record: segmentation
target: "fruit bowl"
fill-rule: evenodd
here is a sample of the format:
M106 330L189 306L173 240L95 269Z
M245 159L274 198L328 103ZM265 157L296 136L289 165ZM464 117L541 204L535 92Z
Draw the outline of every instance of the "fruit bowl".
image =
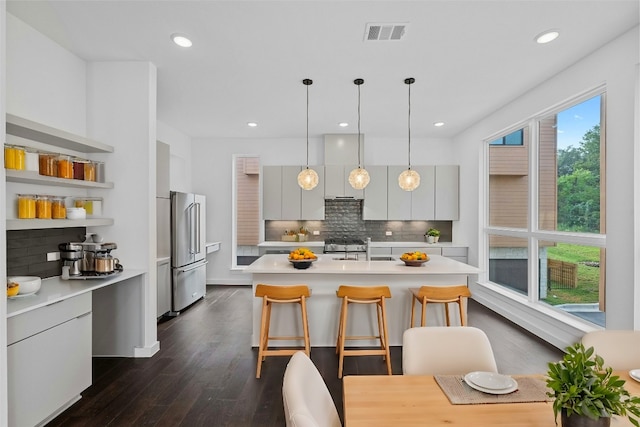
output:
M7 278L8 283L15 283L19 284L19 290L18 294L20 295L33 294L40 290L41 284L41 278L36 276L11 276Z
M426 253L420 252L408 252L401 254L400 259L408 266L420 266L425 263L429 261L429 257Z
M294 268L299 269L306 269L310 267L313 262L314 261L318 259L316 258L312 259L296 260L289 259L289 260L293 265Z
M403 260L404 264L408 266L420 266L430 260L426 259L424 260Z

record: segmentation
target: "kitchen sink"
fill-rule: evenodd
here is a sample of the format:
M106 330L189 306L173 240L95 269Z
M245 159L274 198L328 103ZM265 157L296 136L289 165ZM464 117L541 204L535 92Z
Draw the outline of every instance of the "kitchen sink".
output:
M370 258L370 261L394 261L395 259L394 257L388 256L374 256ZM347 257L339 257L337 258L333 258L333 260L346 261L366 261L366 258L362 257L363 258Z
M388 256L373 256L369 259L372 261L394 261L395 259L394 257Z

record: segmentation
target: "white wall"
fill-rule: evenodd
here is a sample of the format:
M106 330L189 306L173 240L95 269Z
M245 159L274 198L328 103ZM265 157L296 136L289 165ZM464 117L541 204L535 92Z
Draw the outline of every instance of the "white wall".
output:
M86 63L82 60L49 39L11 14L7 14L7 37L11 42L7 44L6 78L9 83L6 92L7 112L22 117L63 130L80 135L86 135Z
M639 60L639 31L636 27L530 91L479 122L455 138L456 150L461 163L461 219L454 227L454 233L462 233L471 237L469 257L470 263L477 265L478 255L477 251L479 231L478 216L479 197L483 197L478 182L483 180L480 164L482 155L482 140L495 133L552 106L606 82L607 96L606 119L607 131L606 151L607 177L606 187L607 285L607 328L632 328L634 315L634 269L638 268L639 262L634 252L634 193L632 184L634 175L634 119L639 113L635 106L636 78L636 66ZM512 320L525 315L510 306ZM501 307L493 307L499 312Z
M170 145L170 175L170 191L192 192L192 176L198 176L192 169L191 162L191 138L180 131L158 120L157 123L157 140Z
M0 304L0 426L6 426L8 422L7 361L7 305L6 300ZM6 70L6 10L4 2L0 7L0 70ZM0 197L0 248L6 248L6 226L5 209L6 197ZM6 103L6 98L0 95L0 134L6 139L5 127ZM0 194L5 194L6 182L5 169L1 167L0 174ZM6 73L0 72L0 94L6 93ZM6 257L0 258L0 277L6 277ZM4 149L1 156L4 165Z
M193 139L192 147L193 192L207 195L207 241L222 241L220 251L208 257L207 282L217 284L250 284L250 276L239 271L231 271L232 259L232 155L239 154L259 156L261 165L303 165L306 161L306 140L300 139ZM391 164L402 165L407 163L407 139L403 136L394 139L365 137L364 165L386 165ZM459 164L449 139L426 139L412 138L412 164ZM310 138L309 149L309 165L322 164L324 159L322 138Z

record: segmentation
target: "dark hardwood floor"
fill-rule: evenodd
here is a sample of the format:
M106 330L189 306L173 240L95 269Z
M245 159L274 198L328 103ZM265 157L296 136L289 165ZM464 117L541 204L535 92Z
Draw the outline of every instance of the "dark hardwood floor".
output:
M48 424L54 426L285 426L281 395L281 384L288 357L271 357L264 362L261 379L255 379L256 351L250 348L252 292L250 287L208 286L206 298L176 317L158 323L159 352L151 359L93 358L93 385L83 393L83 398ZM470 300L468 310L469 325L479 327L487 333L492 344L499 370L504 373L545 373L547 362L561 359L562 352ZM334 348L313 348L311 357L323 376L342 419L342 383L337 377L337 361ZM361 374L383 374L387 371L380 357L352 357L345 359L344 375ZM401 374L401 347L393 347L391 353L394 374Z

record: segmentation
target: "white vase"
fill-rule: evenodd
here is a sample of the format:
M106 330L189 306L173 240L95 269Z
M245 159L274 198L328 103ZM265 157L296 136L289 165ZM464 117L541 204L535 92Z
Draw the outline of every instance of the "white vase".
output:
M427 242L430 243L435 243L436 239L436 237L434 236L427 236Z

